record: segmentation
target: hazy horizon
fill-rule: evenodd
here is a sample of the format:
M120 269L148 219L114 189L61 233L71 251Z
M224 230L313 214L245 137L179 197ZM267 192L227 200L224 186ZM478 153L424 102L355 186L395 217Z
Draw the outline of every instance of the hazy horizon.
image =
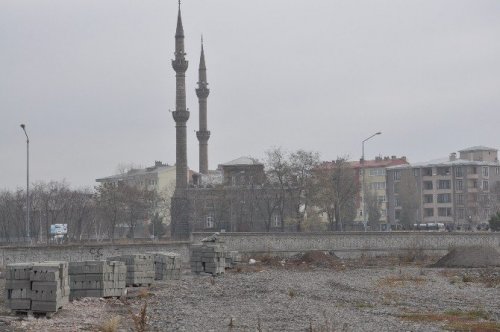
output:
M200 49L200 38L203 33L210 95L208 99L209 169L244 155L262 159L267 149L280 146L287 150L305 149L320 152L322 161L348 155L353 161L361 157L361 141L377 131L384 133L365 144L365 158L372 159L376 156L406 156L410 162L419 162L448 156L452 152L478 145L499 148L495 136L500 118L500 41L500 1L488 1L334 1L320 0L312 2L289 0L239 2L224 0L182 2L182 14L189 67L186 74L187 104L191 114L188 124L188 165L198 171L198 102L195 92ZM171 67L178 1L86 0L5 0L0 3L0 120L0 190L26 186L26 140L19 124L24 123L30 138L30 181L34 182L66 179L74 187L95 185L95 179L114 174L118 165L132 163L149 167L155 160L175 164L175 124L169 111L175 109L175 73Z

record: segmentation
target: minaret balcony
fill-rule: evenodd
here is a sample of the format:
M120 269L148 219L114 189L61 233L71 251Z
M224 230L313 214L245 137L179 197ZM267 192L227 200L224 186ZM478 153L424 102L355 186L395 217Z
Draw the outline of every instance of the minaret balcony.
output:
M172 114L175 122L187 122L189 118L190 114L190 112L185 110L176 110L178 111L173 111Z
M205 143L209 140L210 136L210 131L197 131L196 134L197 137L200 142Z
M175 72L180 73L185 73L188 67L188 61L182 58L178 58L174 60L172 60L172 66Z
M196 93L198 98L207 98L209 94L210 90L206 87L203 86L196 89Z

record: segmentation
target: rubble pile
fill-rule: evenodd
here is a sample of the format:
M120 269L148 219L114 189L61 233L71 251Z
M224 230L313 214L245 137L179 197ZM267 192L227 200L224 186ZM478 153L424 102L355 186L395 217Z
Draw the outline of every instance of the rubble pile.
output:
M120 261L125 263L126 267L126 286L148 286L152 284L154 280L155 274L154 266L153 261L153 256L150 254L134 254L130 255L123 255L119 256L111 257L106 260L111 261Z
M127 269L125 263L121 261L85 261L81 262L69 262L69 277L71 293L70 294L70 299L85 297L118 297L125 295L126 285L126 277Z
M177 280L181 278L181 273L182 261L180 255L176 253L168 252L154 252L150 253L153 257L153 261L155 274L154 280Z
M500 254L494 247L488 246L465 246L453 248L448 253L431 266L432 267L467 268L476 268L500 266Z

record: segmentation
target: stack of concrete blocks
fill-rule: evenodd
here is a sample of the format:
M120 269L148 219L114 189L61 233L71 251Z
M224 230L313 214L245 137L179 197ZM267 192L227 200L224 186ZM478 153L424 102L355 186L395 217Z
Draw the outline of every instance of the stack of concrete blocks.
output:
M48 262L34 263L30 272L31 290L31 312L52 313L57 312L58 309L69 302L69 295L70 291L68 273L68 262L60 261L56 261L52 262Z
M225 254L225 268L231 269L235 267L238 264L242 262L242 258L241 254L237 251L226 251Z
M181 278L181 271L182 261L180 255L176 253L168 252L152 252L150 253L153 257L155 276L154 280L177 280Z
M69 262L70 299L72 300L81 297L119 297L125 295L126 287L126 274L127 270L124 262L116 261L85 261L81 262Z
M119 256L111 257L106 260L111 261L120 261L125 263L126 267L126 286L148 286L152 284L155 276L155 272L153 262L153 256L150 254L133 254L131 255L123 255Z
M211 242L204 242L201 244L191 245L191 261L190 263L192 272L197 274L204 273L208 273L214 275L219 275L224 273L225 269L225 255L224 248L223 244L215 241Z
M5 294L7 307L14 311L27 311L31 310L31 287L30 274L33 264L31 263L15 263L6 265L6 271Z

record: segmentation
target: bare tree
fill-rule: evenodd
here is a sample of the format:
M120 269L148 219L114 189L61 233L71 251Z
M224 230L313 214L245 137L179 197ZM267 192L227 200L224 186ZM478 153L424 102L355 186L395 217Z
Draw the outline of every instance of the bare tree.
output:
M397 191L401 207L400 222L405 228L409 228L411 225L417 221L417 215L420 204L417 185L417 180L415 176L413 176L411 169L402 169L401 172L401 180L397 185L395 191Z
M298 197L293 200L297 223L297 231L302 231L302 225L304 221L305 215L310 203L313 190L314 180L314 170L319 166L319 154L320 153L302 150L298 150L290 154L290 168L291 176L294 181L295 187L296 190L290 192Z
M275 200L274 209L277 213L280 220L281 229L283 232L285 227L284 212L289 187L290 189L291 175L291 166L287 158L287 153L281 149L283 148L272 148L266 152L266 175L270 185L277 188L275 192Z
M330 230L342 231L343 222L348 220L355 215L355 202L356 196L359 190L359 186L355 179L355 172L346 160L346 158L337 158L336 161L330 164L325 164L318 168L316 172L316 188L314 198L315 205L323 212L327 214Z
M122 219L124 214L123 209L123 197L122 193L119 189L120 184L116 185L112 183L102 183L96 187L96 193L95 197L97 204L98 210L101 218L106 221L108 232L109 238L113 241L115 237L116 227L120 219Z
M366 195L365 200L366 203L368 223L372 230L377 230L378 228L381 216L380 208L382 203L379 201L375 191L367 189L365 191Z

